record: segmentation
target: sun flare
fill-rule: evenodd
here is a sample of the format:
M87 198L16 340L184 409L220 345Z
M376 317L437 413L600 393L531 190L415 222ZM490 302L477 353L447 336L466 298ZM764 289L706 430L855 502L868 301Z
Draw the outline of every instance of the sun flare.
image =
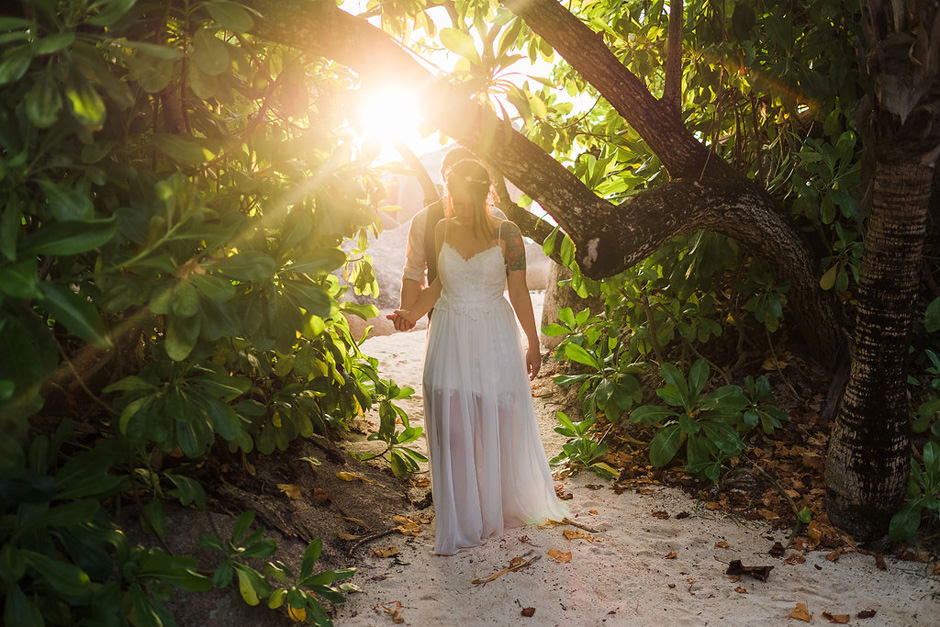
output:
M407 144L422 138L418 130L420 118L417 112L417 102L413 92L398 88L387 87L380 90L372 91L364 95L359 106L359 117L364 136L385 143L403 142Z

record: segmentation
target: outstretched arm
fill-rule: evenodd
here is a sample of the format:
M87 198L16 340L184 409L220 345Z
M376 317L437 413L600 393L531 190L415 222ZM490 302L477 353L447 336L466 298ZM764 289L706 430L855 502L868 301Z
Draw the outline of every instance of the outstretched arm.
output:
M507 282L510 301L527 339L527 350L525 356L526 366L531 379L535 378L540 370L541 360L540 343L530 296L526 281L526 266L525 251L521 233L515 224L507 222L501 230L501 236L507 268Z
M428 288L415 294L408 300L412 302L406 302L403 295L401 307L392 314L386 317L394 322L396 329L405 330L412 328L417 320L430 311L440 296L442 285L438 277ZM436 251L438 254L443 243L444 231L444 220L440 220L435 226Z

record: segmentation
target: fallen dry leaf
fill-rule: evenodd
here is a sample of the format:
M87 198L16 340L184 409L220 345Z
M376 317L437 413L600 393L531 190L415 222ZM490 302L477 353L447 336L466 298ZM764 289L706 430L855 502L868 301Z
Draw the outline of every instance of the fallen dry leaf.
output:
M336 473L336 477L344 481L350 482L355 481L360 481L370 483L375 483L375 482L361 474L357 473L353 473L344 471L339 471Z
M533 607L526 607L521 610L520 614L525 617L531 617L533 616L535 612L535 608Z
M413 485L417 487L426 487L430 486L430 480L425 477L424 477L413 480Z
M587 513L594 515L598 515L599 511L595 509L591 509L587 511L589 512ZM937 564L940 565L940 563Z
M393 623L399 624L404 623L404 618L402 612L403 607L400 601L390 601L392 602L381 603L372 608L378 613L380 607L387 615L391 616Z
M332 494L316 486L313 490L313 499L317 502L323 504L331 503L333 500Z
M771 510L764 508L759 508L756 513L766 520L774 520L779 519L779 514Z
M939 563L938 561L933 570L933 575L940 575L940 561Z
M570 492L566 492L564 488L564 484L559 483L554 485L554 489L557 497L561 500L569 500L573 498L573 494Z
M669 519L670 516L667 511L661 510L651 512L652 517L663 520Z
M735 592L739 593L740 594L747 594L747 590L744 587L738 586L736 587L735 588Z
M301 496L301 490L299 486L292 484L277 484L277 487L291 499L299 499Z
M817 520L812 520L807 527L807 535L812 543L810 548L815 549L820 544L822 537L822 530Z
M589 542L594 542L595 538L581 530L566 529L562 531L564 536L567 540L583 539Z
M550 549L547 553L551 558L557 562L562 563L570 563L572 556L572 552L564 552L557 549Z
M883 556L879 553L876 553L875 556L876 567L880 570L887 570L887 566Z
M724 548L726 549L730 547L730 546L727 541L722 540L715 543L714 547L717 548Z
M710 501L705 503L705 508L710 511L714 511L720 509L721 506L720 503L714 501Z
M821 615L825 618L831 623L838 624L847 624L850 619L850 615L846 614L833 614L824 611Z
M773 557L777 557L778 558L782 557L785 553L785 547L779 542L775 542L771 549L767 552Z
M805 563L806 559L802 554L796 553L792 553L784 560L784 564L791 565L800 564Z
M395 546L389 546L382 549L376 549L372 551L372 555L377 557L384 558L395 556L399 553L399 549Z
M741 560L732 560L729 564L726 575L747 575L766 582L773 567L774 566L756 566L758 567L743 566Z
M789 614L789 618L791 618L807 622L810 622L812 619L812 614L808 612L807 606L803 603L797 603L793 611Z
M534 552L531 549L522 556L516 556L509 561L509 566L486 577L481 579L474 579L471 583L475 585L484 585L506 574L523 568L542 558L537 555L528 560L524 558Z
M864 610L857 613L856 617L860 619L865 619L872 618L878 613L874 610Z
M336 534L338 538L344 540L358 540L363 536L341 532Z
M843 548L839 547L832 551L826 555L826 559L831 562L836 562L839 558L843 552Z
M664 559L674 559L677 557L677 553L674 551L673 551L664 556Z
M727 575L727 579L732 583L737 583L742 578L738 575Z

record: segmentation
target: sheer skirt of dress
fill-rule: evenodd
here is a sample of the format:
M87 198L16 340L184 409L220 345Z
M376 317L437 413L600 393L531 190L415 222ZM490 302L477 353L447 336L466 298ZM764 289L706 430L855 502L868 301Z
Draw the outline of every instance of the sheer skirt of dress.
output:
M506 527L543 523L547 518L560 519L567 515L567 508L557 499L534 412L530 385L513 312L502 293L505 277L501 249L497 246L466 260L445 244L441 253L440 270L445 289L434 310L428 340L423 383L427 435L430 449L432 486L436 520L435 553L453 555L458 549L480 545L487 537L501 535ZM460 286L460 292L447 289L449 282ZM466 273L461 279L452 275Z

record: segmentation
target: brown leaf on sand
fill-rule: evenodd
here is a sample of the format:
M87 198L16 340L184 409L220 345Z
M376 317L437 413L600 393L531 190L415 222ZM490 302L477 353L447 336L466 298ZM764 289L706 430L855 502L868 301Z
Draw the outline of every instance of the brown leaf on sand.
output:
M535 612L535 608L533 607L526 607L521 610L520 614L525 617L531 617L533 616Z
M594 515L598 515L598 510L594 509L590 509L589 508L588 513Z
M372 555L378 557L385 558L394 556L399 553L399 549L395 546L390 546L385 548L380 549L376 549L372 551Z
M872 618L878 613L874 610L864 610L857 613L856 617L859 619L865 619Z
M812 618L812 614L808 612L807 606L803 603L797 603L795 608L791 612L788 617L791 618L807 622L811 622Z
M557 549L550 549L547 553L551 558L557 562L562 563L570 563L572 556L572 552L564 552Z
M850 620L850 615L846 614L833 614L824 611L821 615L825 618L831 623L836 624L847 624Z
M714 547L717 548L722 548L726 549L730 547L730 546L727 541L722 540L715 543Z
M569 541L577 539L583 539L593 543L595 539L590 535L581 530L565 529L564 528L563 533L564 537Z
M771 549L767 552L773 557L780 558L785 554L785 547L779 542L775 542Z
M661 510L651 512L652 517L663 520L669 519L670 516L667 511Z
M421 533L421 529L418 522L400 515L393 516L393 520L399 524L395 529L401 534L409 536L419 536Z
M380 603L373 608L376 613L379 613L381 607L381 611L390 616L394 624L400 624L405 622L402 612L403 607L400 601L392 601L384 603Z
M734 589L736 593L743 594L747 594L747 590L744 587L738 586Z
M843 548L839 547L826 555L826 559L831 562L836 562L839 558L843 552Z
M784 564L790 565L801 564L805 562L806 558L802 554L796 553L792 553L784 560Z
M779 519L779 514L771 510L763 508L756 509L758 515L759 515L765 520L774 520Z
M360 481L370 483L375 483L375 482L361 474L343 471L336 472L336 477L344 481L350 482L355 481Z
M301 496L301 490L299 486L292 484L277 484L277 487L291 499L299 499Z
M822 537L822 530L817 520L812 520L807 527L807 535L810 539L811 543L811 548L814 549L820 544Z
M712 501L710 502L706 502L705 504L705 508L710 511L714 511L720 509L721 505L719 502Z
M557 497L561 500L569 500L573 498L573 494L570 492L566 492L564 488L564 483L554 484L554 488Z
M677 552L673 551L664 556L664 559L676 559L677 557Z
M934 567L933 571L933 575L935 576L940 575L940 562L937 562Z
M319 487L314 487L313 492L313 498L317 503L326 504L333 502L333 495Z
M725 575L747 575L755 578L761 581L767 581L773 566L759 566L753 567L747 566L743 566L740 560L732 560L729 565Z

